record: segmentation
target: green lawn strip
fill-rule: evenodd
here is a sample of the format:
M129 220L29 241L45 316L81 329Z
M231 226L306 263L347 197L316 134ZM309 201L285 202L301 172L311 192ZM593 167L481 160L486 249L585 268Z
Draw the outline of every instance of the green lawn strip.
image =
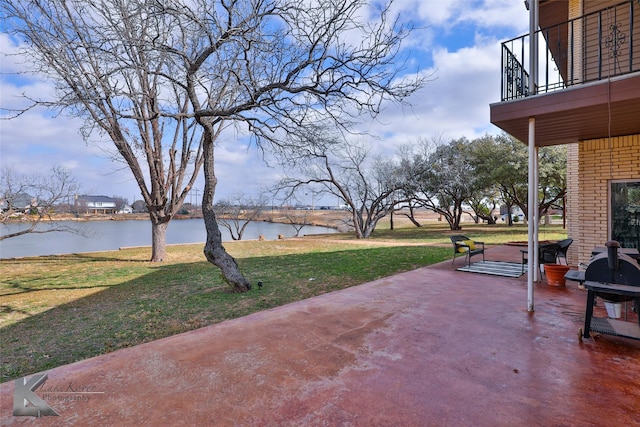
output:
M517 241L523 242L528 240L527 226L523 224L514 225L510 227L502 224L491 225L481 224L465 224L462 230L452 231L440 224L431 223L420 227L411 227L399 228L394 230L384 229L374 231L370 239L383 241L387 240L439 244L437 243L450 244L449 236L455 234L462 234L474 240L483 241L488 244L502 244ZM540 226L539 240L560 240L566 238L568 232L559 225Z
M392 230L384 227L377 228L367 240L373 242L391 241L396 243L403 242L409 243L450 244L449 236L455 234L462 234L472 239L483 241L489 244L502 244L515 241L522 242L527 241L528 237L527 225L521 223L510 226L503 224L497 224L493 225L464 223L463 229L458 231L450 231L445 222L435 223L431 222L419 227L403 227ZM540 225L539 240L560 240L567 237L567 232L560 224ZM336 241L350 241L355 240L353 233L340 233L338 234L330 234L305 236L305 239L330 239Z
M28 258L0 261L3 273L0 283L0 382L108 352L212 324L435 263L451 257L449 235L457 234L446 229L446 225L439 224L416 228L377 231L371 239L357 240L350 234L324 235L325 239L309 236L304 238L262 242L252 241L231 242L225 245L255 288L249 293L230 293L218 270L204 260L202 245L175 245L168 248L168 262L148 263L149 248L87 254ZM494 243L526 239L526 226L511 227L471 225L462 232L473 239ZM556 226L546 231L548 239L565 237L567 232ZM256 285L259 280L265 284L260 291ZM388 246L389 241L404 246Z

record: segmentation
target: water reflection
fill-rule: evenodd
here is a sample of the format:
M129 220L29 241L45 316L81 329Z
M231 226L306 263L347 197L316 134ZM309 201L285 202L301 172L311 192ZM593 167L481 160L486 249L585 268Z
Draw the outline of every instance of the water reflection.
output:
M64 221L60 224L81 226L89 237L69 233L53 232L41 234L29 234L5 240L0 243L0 258L6 258L100 251L107 250L116 250L122 247L151 245L151 223L146 220L127 220L123 221L90 221L84 222ZM198 243L206 241L206 233L202 219L171 220L167 230L167 244L190 243ZM243 235L243 240L257 239L261 234L268 240L275 240L281 234L287 237L295 236L295 230L292 226L284 224L261 222L251 222L247 227ZM337 232L333 229L315 226L305 226L299 234L320 234ZM0 224L0 233L4 235L9 232L15 231L25 225L13 225ZM232 241L231 237L226 229L221 227L223 241ZM46 229L48 224L40 224L39 228Z

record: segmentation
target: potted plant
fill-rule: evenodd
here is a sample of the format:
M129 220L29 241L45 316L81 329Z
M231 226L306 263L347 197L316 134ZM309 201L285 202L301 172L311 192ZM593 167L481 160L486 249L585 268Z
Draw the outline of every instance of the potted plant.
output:
M565 286L565 275L570 269L569 265L555 264L544 264L544 270L548 285L551 286Z

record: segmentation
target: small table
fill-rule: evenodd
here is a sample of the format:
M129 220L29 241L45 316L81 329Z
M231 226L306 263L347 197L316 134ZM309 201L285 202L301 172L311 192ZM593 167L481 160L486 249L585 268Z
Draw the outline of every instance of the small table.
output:
M633 298L636 307L640 309L640 286L632 286L590 281L585 281L584 285L588 292L583 337L588 338L590 331L598 332L604 334L640 340L640 315L637 326L635 323L605 318L593 317L593 310L596 293L600 292L624 296L628 296Z

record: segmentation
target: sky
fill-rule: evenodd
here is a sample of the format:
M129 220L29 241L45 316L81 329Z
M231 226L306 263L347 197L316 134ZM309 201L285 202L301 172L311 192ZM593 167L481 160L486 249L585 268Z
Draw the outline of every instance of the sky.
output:
M397 145L416 142L420 138L474 138L489 134L500 134L500 130L489 122L489 104L500 101L500 42L528 33L528 14L522 0L396 0L394 7L401 20L411 20L417 28L405 44L413 69L431 77L426 85L408 99L409 107L387 104L380 115L361 124L361 128L377 137L373 150L391 154ZM81 121L40 109L30 111L17 118L6 120L6 111L0 111L0 164L3 168L9 166L28 173L45 172L56 166L64 166L79 180L84 194L124 197L130 202L141 199L139 190L130 171L113 157L113 144L107 139L93 136L89 142L84 141L80 132ZM264 163L261 153L234 135L226 135L216 148L217 200L231 198L240 193L250 197L257 196L267 185L277 182L281 171ZM4 109L17 104L21 93L41 94L52 93L52 88L45 82L31 77L25 85L25 76L21 76L19 87L12 73L24 71L24 64L7 55L15 49L0 27L0 108ZM203 182L201 177L186 202L195 202L202 194Z

